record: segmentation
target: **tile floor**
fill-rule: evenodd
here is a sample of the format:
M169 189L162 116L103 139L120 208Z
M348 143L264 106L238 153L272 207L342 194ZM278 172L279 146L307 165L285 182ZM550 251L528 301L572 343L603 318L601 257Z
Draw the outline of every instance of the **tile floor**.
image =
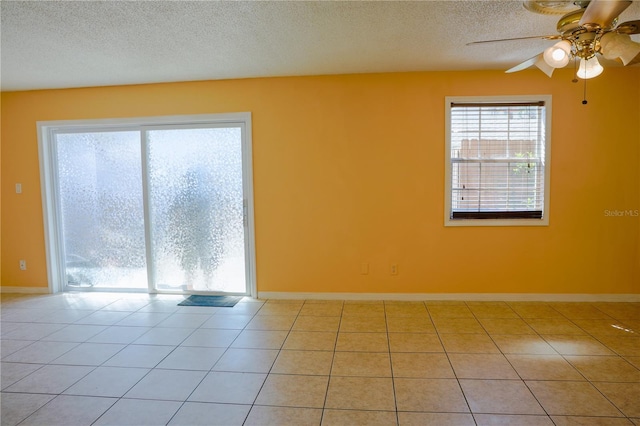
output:
M182 297L115 294L77 293L45 296L1 295L1 353L2 425L367 425L640 425L640 303L389 302L244 300L232 308L177 307Z

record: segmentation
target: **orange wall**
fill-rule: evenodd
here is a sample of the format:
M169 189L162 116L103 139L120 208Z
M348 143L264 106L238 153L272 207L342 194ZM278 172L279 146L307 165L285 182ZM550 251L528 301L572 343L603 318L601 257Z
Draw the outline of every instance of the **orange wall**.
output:
M588 83L588 105L582 105L582 84L572 84L570 70L561 70L551 79L534 70L508 75L498 71L406 73L254 79L2 93L2 286L38 287L47 285L35 121L250 111L253 115L254 177L258 290L291 292L510 293L640 293L639 217L606 218L605 210L640 209L640 134L637 123L640 116L640 68L611 69ZM444 96L530 94L553 94L550 226L519 228L444 228ZM14 193L15 182L23 182L24 193L19 196ZM400 265L397 277L389 274L391 262ZM360 275L361 263L370 263L370 274ZM19 271L18 262L27 258L28 271Z
M636 242L637 263L637 267L636 271L635 280L636 283L640 282L640 225L638 228L638 238ZM639 107L638 108L638 118L637 122L638 128L637 134L640 134L640 84L638 84L638 88L637 97ZM638 184L640 188L640 172L638 175ZM640 164L640 151L638 154L638 164Z

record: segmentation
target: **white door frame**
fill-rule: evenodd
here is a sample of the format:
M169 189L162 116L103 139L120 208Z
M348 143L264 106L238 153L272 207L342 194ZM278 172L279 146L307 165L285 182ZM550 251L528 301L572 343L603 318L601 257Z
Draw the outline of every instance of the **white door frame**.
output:
M248 294L252 297L257 297L255 242L255 229L253 191L252 138L251 112L241 112L239 113L188 115L88 120L37 121L38 144L40 169L48 285L50 293L62 292L65 286L66 276L63 260L64 253L60 209L57 190L58 186L57 163L55 145L55 133L62 131L67 132L133 130L145 130L145 127L179 125L203 125L210 124L218 126L226 124L232 124L242 129L242 153L244 212L245 216L245 265Z

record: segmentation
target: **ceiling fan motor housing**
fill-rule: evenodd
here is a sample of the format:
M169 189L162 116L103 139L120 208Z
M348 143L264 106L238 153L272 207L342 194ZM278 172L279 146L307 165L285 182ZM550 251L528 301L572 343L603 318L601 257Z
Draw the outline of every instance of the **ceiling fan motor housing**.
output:
M583 32L576 35L573 44L576 50L575 55L581 58L588 59L592 57L599 52L600 48L600 43L598 33L594 32L586 31L588 32Z
M562 16L559 20L557 24L557 30L560 34L565 35L569 35L575 30L580 27L579 23L586 9L582 8L570 12Z
M573 44L573 54L580 58L588 59L600 52L600 38L606 29L602 28L599 24L593 24L589 23L580 25L580 22L586 10L587 3L581 8L570 12L562 16L558 22L557 29L563 39L568 40ZM617 17L611 22L611 27L615 26L617 22Z

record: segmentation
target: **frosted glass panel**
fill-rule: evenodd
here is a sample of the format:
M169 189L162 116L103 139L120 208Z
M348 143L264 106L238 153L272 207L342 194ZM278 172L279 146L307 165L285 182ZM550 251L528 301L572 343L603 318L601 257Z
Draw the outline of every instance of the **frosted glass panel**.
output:
M141 176L140 132L109 132L104 133L58 134L56 138L59 191L67 283L69 287L148 288L146 267L143 200Z
M246 293L243 211L241 128L207 128L193 129L154 130L148 132L148 152L149 196L152 248L154 263L155 286L160 290L185 290L231 292Z

